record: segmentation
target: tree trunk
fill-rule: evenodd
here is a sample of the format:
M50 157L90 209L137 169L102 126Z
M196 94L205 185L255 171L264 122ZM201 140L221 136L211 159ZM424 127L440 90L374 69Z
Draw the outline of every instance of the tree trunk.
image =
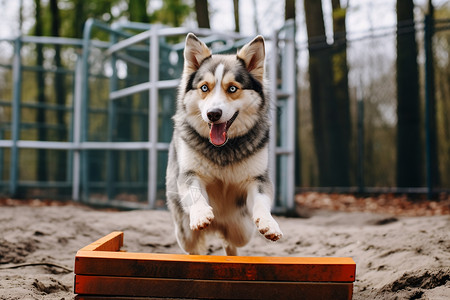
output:
M210 24L208 6L208 1L206 0L195 0L195 9L197 17L197 20L199 28L210 28Z
M397 62L396 66L397 72L397 116L398 120L397 127L397 186L402 187L415 187L422 186L422 161L421 144L420 117L420 107L418 77L417 50L417 46L415 38L414 17L413 11L414 7L413 0L397 0Z
M346 9L341 7L340 0L332 0L333 30L334 41L333 62L333 87L336 104L338 109L336 112L338 121L337 128L339 131L338 138L340 139L336 141L336 167L340 171L335 180L337 185L342 186L350 186L350 181L349 176L351 168L350 155L350 148L352 131L351 124L350 107L348 83L347 47L346 30Z
M45 108L44 109L45 101L45 75L43 70L40 69L36 71L37 98L37 102L39 106L37 110L36 121L38 128L37 132L39 141L46 141L47 139L46 123ZM38 149L37 162L37 176L38 181L46 181L48 178L46 149ZM35 27L34 36L43 36L42 12L40 0L35 0ZM42 44L36 44L36 65L39 69L43 67L44 57Z
M317 156L319 171L319 185L324 186L334 186L334 171L333 167L336 162L333 157L333 144L335 144L333 134L333 124L337 123L335 114L336 110L333 98L332 64L330 57L330 47L326 41L324 21L321 1L311 0L304 0L305 14L308 39L309 55L310 56L309 63L310 91L313 125L313 129L315 149Z
M57 110L57 125L58 123L57 138L58 141L67 141L67 127L65 123L65 110L62 109L66 104L66 99L65 76L63 73L55 73L54 78L54 90L56 101L56 103L61 109ZM50 0L50 10L52 18L51 31L51 36L59 37L59 30L61 26L61 23L57 0ZM56 158L57 162L56 177L59 180L64 180L66 177L66 155L65 151L58 151ZM62 67L61 56L61 45L55 45L55 64L58 69Z
M77 38L82 38L83 36L83 32L84 24L86 21L86 15L84 11L84 0L74 0L74 7L75 5L74 12L75 15L74 20L74 25L73 23L74 29L74 37Z
M144 1L128 0L129 21L134 22L150 23L150 18L148 14L147 13L147 1Z
M234 12L235 31L235 32L239 33L240 31L240 21L239 4L239 0L233 0Z
M426 17L426 30L425 34L426 44L426 59L428 60L426 66L426 84L428 101L428 105L429 139L428 141L429 145L429 170L430 174L428 174L430 183L433 187L439 187L440 185L439 159L437 141L436 99L435 88L435 76L434 67L433 46L434 24L434 7L431 0L428 0L428 14Z
M296 0L285 0L285 20L293 19L294 21L296 18Z

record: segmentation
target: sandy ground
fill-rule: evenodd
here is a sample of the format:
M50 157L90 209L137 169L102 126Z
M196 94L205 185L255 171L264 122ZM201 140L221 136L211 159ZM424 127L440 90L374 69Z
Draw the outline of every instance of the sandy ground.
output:
M275 243L265 240L257 234L250 244L240 250L240 255L275 256L351 256L357 264L357 273L354 288L354 299L450 299L450 216L398 217L369 213L320 211L314 211L309 218L277 218L284 233L283 239ZM127 251L169 253L181 253L175 239L169 213L165 211L130 211L126 212L100 211L80 206L55 206L34 207L26 206L0 207L0 299L73 299L73 266L75 253L78 249L117 229L125 232L125 247ZM219 241L213 241L208 249L212 255L223 255Z

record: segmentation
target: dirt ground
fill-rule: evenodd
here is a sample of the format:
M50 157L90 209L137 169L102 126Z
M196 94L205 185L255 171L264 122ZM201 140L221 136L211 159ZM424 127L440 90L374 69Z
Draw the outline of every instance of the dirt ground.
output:
M303 218L276 217L285 236L279 242L270 242L256 234L250 244L240 249L239 255L260 256L350 256L358 264L353 299L450 299L450 207L448 199L443 198L440 202L412 202L405 198L390 196L357 198L352 196L309 193L297 196L298 211ZM79 205L49 201L0 199L0 299L73 299L73 271L74 257L78 249L113 231L125 231L125 250L133 252L182 253L175 240L170 214L166 211L127 211L99 210ZM211 255L224 255L218 240L210 242L209 251Z

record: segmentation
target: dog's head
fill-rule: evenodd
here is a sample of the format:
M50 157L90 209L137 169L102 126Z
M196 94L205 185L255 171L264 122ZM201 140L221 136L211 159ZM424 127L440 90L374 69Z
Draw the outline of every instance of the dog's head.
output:
M231 138L245 135L257 122L265 112L266 108L263 89L265 52L264 45L264 40L262 36L258 36L246 45L235 55L212 55L208 47L193 34L187 34L186 45L184 53L184 69L181 90L182 109L186 111L183 115L194 129L201 135L209 138L210 142L216 146L223 146Z

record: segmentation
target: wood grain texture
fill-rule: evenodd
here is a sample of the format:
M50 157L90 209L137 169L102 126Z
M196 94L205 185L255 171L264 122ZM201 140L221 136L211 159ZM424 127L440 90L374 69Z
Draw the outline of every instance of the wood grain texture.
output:
M352 295L352 283L318 283L298 282L294 283L290 282L271 282L208 280L171 279L151 278L139 278L77 275L75 279L76 285L75 293L92 295L113 296L146 297L147 296L158 297L206 299L266 299L270 300L277 299L351 299Z
M325 257L321 258L303 257L261 257L239 256L234 257L224 256L207 256L185 255L115 252L93 252L79 251L76 256L75 269L75 274L135 277L170 278L233 280L276 281L292 281L337 282L353 282L355 278L355 262L350 258L343 258Z

